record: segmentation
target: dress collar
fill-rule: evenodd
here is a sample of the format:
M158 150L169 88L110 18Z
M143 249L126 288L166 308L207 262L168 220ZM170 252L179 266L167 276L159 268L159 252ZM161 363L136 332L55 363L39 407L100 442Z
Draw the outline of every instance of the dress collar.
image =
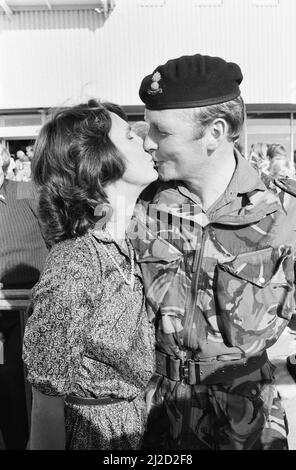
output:
M112 238L110 234L106 231L100 228L96 229L91 229L89 232L95 239L101 242L108 244L112 244L116 245L116 246L121 253L128 257L129 257L129 253L127 249L123 246L119 244L116 240Z

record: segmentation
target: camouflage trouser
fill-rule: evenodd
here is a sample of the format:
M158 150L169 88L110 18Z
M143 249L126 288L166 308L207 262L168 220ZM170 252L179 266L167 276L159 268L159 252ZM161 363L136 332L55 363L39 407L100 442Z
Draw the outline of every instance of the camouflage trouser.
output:
M261 369L241 378L235 379L231 384L210 386L204 385L190 385L172 381L162 376L155 374L148 387L148 400L151 405L143 449L176 450L261 450L288 449L286 420L275 385L273 383L273 367L268 361Z

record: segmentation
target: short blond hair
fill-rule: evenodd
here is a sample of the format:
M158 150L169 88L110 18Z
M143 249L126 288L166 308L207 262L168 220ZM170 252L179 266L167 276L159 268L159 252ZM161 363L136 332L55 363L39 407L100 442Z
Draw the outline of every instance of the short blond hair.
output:
M238 139L243 129L245 118L245 105L241 95L236 98L223 103L206 106L205 107L193 108L193 118L201 127L198 137L199 138L203 137L206 129L215 119L222 118L228 123L228 140L234 142Z

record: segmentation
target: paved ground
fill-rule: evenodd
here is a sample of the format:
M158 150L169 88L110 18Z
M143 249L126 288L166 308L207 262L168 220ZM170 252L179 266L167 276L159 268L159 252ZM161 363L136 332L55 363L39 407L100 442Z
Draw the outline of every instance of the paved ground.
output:
M289 450L296 450L296 384L290 375L286 367L286 357L292 353L296 352L296 315L293 315L292 321L274 346L268 349L268 356L272 363L277 367L276 372L276 381L279 392L282 398L288 421L289 427Z

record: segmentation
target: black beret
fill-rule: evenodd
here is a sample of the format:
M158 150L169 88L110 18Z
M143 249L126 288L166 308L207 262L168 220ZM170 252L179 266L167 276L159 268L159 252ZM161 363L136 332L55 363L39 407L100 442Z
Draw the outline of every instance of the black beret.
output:
M170 60L165 64L157 67L152 74L146 76L142 81L139 92L139 96L145 104L147 109L153 110L198 107L206 106L225 102L233 99L240 95L239 85L242 81L243 77L240 67L236 63L227 62L221 58L217 57L213 57L198 54L191 56L183 56L179 58Z

